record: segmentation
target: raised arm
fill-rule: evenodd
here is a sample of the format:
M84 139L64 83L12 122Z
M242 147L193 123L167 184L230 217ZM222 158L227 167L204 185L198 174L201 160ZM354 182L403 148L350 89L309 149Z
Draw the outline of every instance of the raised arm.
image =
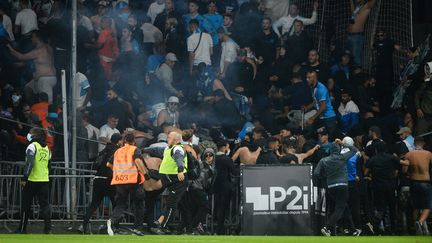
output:
M273 23L272 28L274 32L279 36L277 37L281 37L281 32L280 34L279 28L283 26L283 17L279 18L276 22Z
M321 146L317 145L316 146L309 150L305 153L302 153L297 155L299 162L299 164L302 164L303 160L313 155L320 147Z

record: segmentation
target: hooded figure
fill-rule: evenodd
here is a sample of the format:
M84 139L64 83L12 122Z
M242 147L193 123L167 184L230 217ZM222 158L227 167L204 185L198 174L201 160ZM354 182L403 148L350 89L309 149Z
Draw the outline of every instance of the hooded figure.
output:
M355 147L348 145L343 146L335 142L330 149L330 155L321 159L318 164L314 172L314 176L321 177L325 177L327 182L327 187L329 188L335 185L348 185L347 160L356 154L357 150Z
M342 141L336 138L335 142L330 149L330 155L320 160L314 172L314 176L326 178L328 194L334 203L334 209L326 223L326 226L321 229L321 233L326 236L332 235L330 229L341 219L345 220L354 236L357 236L361 234L361 230L355 228L348 204L349 197L348 186L348 181L347 160L351 158L357 151L355 147L347 145L342 146Z
M212 187L216 173L215 168L215 153L213 149L212 148L208 148L206 149L205 149L201 159L199 162L200 170L200 177L192 182L192 187L195 189L202 190L208 192Z

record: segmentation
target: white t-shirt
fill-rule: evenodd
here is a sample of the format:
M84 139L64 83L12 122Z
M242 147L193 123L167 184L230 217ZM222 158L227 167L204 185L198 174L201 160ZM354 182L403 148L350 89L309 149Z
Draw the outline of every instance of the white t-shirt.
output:
M109 140L110 140L112 135L116 133L120 133L120 131L116 128L112 128L105 124L100 129L100 133L99 137L103 137L108 139ZM101 151L105 148L105 144L99 143L99 152Z
M10 18L10 17L5 14L3 16L3 27L5 28L9 35L9 37L12 41L15 40L13 32L12 28L13 30L12 22Z
M195 52L194 65L197 65L202 62L206 63L207 65L211 65L211 55L210 51L213 45L213 42L211 36L209 34L202 32L202 35L201 42L199 43L200 33L195 32L190 36L187 39L187 46L188 52L192 52L197 48Z
M289 36L290 34L291 36L294 31L294 27L293 25L295 20L299 20L303 22L304 25L310 25L314 24L317 20L317 12L313 11L311 18L307 18L300 16L293 17L290 15L281 18L272 24L273 29L278 36L280 36L284 34L289 31L290 31ZM282 27L282 32L281 34L277 28Z
M339 113L343 116L348 114L351 113L358 113L360 112L358 107L351 99L345 106L341 103L338 109Z
M165 3L161 4L158 4L157 1L154 1L149 7L147 14L147 16L151 18L151 23L153 24L157 16L157 15L165 10Z
M227 62L231 63L235 62L235 61L237 57L237 52L239 48L239 46L231 39L225 42L222 42L221 47L222 45L222 49L220 63L220 70L223 71L224 69L224 63Z
M16 16L15 25L20 26L21 30L21 34L24 35L29 33L34 30L38 30L37 19L36 13L31 9L26 8L26 9L21 10Z
M78 72L76 76L77 82L75 82L77 92L76 103L77 101L77 106L78 108L82 106L83 106L85 100L87 95L88 95L88 90L90 87L90 85L87 77L83 74L79 72ZM87 107L91 105L90 102L88 102Z
M89 124L84 128L86 128L88 137L88 139L92 139L93 135L95 135L97 140L98 138L99 140L100 134L100 130L94 126L90 124Z

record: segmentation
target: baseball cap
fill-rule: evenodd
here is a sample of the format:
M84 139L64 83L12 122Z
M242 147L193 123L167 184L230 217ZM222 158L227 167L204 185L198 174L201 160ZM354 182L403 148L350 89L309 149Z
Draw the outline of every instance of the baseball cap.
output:
M167 102L170 103L179 103L179 98L175 96L171 96L171 98L170 96Z
M352 138L347 136L343 138L342 142L344 145L353 146L354 144L354 142Z
M157 138L157 140L158 142L165 141L166 143L167 139L167 135L164 133L160 133Z
M178 60L175 54L170 52L171 53L167 53L165 57L166 60L173 61L177 62Z
M401 134L406 133L410 133L411 135L412 132L410 128L408 127L401 127L403 128L399 128L401 129L396 133L400 135Z

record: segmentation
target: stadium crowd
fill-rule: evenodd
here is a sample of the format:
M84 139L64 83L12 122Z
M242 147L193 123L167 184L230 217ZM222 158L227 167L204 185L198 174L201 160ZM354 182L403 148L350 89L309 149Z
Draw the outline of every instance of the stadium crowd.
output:
M165 234L170 232L166 227L172 211L178 207L183 217L179 232L206 234L206 216L209 212L209 195L215 195L216 234L226 234L224 223L239 173L239 165L271 164L270 165L311 163L315 169L315 184L326 189L331 216L322 226L321 234L334 235L338 230L348 234L428 234L427 220L432 203L432 188L430 178L431 149L432 113L432 63L429 55L414 75L395 77L393 52L406 53L407 62L412 54L410 49L394 42L384 29L376 30L373 47L376 56L373 73L362 70L362 50L369 47L364 42L365 23L376 1L352 0L352 18L347 30L348 39L343 45L332 42L322 47L332 51L326 62L321 57L307 26L316 24L320 2L314 2L311 16L303 16L298 4L290 0L288 15L272 20L275 10L269 8L264 0L157 0L153 1L125 0L78 0L77 33L77 71L75 80L68 80L68 90L75 85L77 96L69 99L77 102L78 146L78 161L95 161L94 168L103 179L95 180L92 202L84 218L82 231L88 232L88 222L104 196L109 196L115 207L108 228L114 228L120 221L126 193L130 190L135 197L135 234L140 230L145 218L153 233ZM1 160L19 161L24 159L30 127L43 127L54 160L63 160L63 150L60 69L70 70L71 22L69 9L59 0L14 0L0 2L0 100ZM137 173L145 174L144 193L128 188L122 188L123 202L111 182L113 172L107 163L115 170L115 153L124 143L138 148L131 153L145 165L137 165ZM195 178L164 176L158 167L169 156L180 166L182 160L196 161L200 174ZM166 185L184 196L172 197L159 220L155 220L153 207ZM392 106L393 94L400 83L412 79L399 108Z

